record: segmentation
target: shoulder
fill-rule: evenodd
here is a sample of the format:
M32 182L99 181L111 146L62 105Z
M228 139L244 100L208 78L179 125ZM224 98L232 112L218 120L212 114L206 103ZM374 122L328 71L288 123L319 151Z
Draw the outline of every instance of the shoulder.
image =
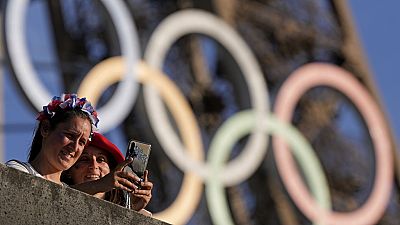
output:
M27 173L31 173L30 172L24 163L17 160L10 160L5 163L8 167L14 168Z
M5 163L8 167L14 168L23 172L31 174L38 177L42 177L42 175L35 170L31 165L31 164L27 162L23 162L16 160L10 160Z

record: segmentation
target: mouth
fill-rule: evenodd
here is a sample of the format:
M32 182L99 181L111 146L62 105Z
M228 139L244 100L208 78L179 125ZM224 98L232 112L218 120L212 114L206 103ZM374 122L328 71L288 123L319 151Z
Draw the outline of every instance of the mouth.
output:
M85 176L85 179L88 180L96 180L100 179L100 175L94 174L89 174Z
M61 153L61 155L67 159L71 159L75 157L74 156L73 152L70 152L66 150L63 150L59 153Z

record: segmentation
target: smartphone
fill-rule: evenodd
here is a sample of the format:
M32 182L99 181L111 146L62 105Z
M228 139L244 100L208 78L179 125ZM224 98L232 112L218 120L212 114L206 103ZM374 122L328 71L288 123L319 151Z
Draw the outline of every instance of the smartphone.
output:
M138 177L143 179L143 176L146 169L151 149L151 145L146 143L140 142L135 140L131 140L128 145L126 153L126 159L127 157L131 157L134 159L132 163L128 164L126 168L125 166L125 171L130 170L138 176Z

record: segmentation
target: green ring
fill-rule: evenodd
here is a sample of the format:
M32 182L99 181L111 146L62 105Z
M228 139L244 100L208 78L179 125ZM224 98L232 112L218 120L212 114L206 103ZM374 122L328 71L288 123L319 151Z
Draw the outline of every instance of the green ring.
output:
M256 121L256 113L251 110L247 110L238 113L231 117L220 127L211 143L208 156L211 173L215 176L210 176L206 181L206 197L211 218L216 225L234 225L224 191L224 187L219 178L220 173L223 169L224 164L229 158L231 150L238 140L251 132L257 125L261 121ZM300 165L304 172L305 177L308 183L312 193L318 203L324 208L331 209L331 203L329 190L327 181L320 163L312 148L307 141L297 129L290 124L286 124L279 120L273 115L270 114L265 117L267 125L264 130L259 132L266 132L266 139L268 134L279 135L287 141Z

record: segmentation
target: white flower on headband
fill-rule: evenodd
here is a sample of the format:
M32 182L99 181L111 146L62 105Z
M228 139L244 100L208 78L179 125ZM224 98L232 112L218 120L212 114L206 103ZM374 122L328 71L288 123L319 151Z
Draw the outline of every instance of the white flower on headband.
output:
M41 121L45 119L50 119L58 112L77 108L88 114L89 117L93 126L96 127L99 121L97 114L94 108L89 101L85 98L78 98L76 94L64 94L60 97L56 96L53 97L51 102L47 106L43 106L43 111L40 112L37 118L37 120Z

